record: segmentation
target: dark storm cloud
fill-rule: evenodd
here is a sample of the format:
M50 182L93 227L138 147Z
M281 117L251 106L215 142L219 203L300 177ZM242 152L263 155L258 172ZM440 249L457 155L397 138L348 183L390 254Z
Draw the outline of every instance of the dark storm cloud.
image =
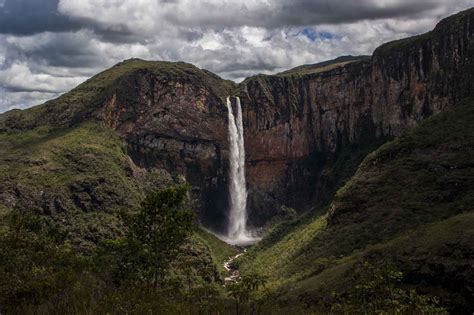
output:
M36 37L37 43L26 46L21 39L17 41L11 41L8 46L6 62L11 63L15 60L21 59L26 60L35 64L46 64L52 67L66 67L70 68L83 67L97 67L104 61L100 56L93 43L87 33L76 33L74 34L62 33L56 34L43 34Z
M295 0L293 1L282 1L278 21L272 21L272 26L277 26L281 23L291 25L310 25L326 23L331 24L347 23L362 20L373 20L377 19L415 16L427 11L433 10L439 6L440 1L431 1L427 0L421 1L401 1L383 4L385 1L363 0Z
M12 93L21 92L31 92L50 93L57 93L62 91L59 91L53 87L49 88L28 87L12 84L11 84L7 82L3 84L2 88L3 88L5 92L14 92Z
M126 25L118 23L111 25L103 24L97 21L93 18L80 18L63 14L58 11L58 6L59 0L6 0L0 8L0 34L6 34L18 36L25 36L48 32L62 33L72 31L77 31L81 29L88 29L92 30L101 37L103 41L112 42L137 42L141 40L141 36L136 36Z
M162 18L176 27L184 26L183 30L177 33L185 39L192 40L200 35L198 31L189 28L203 28L210 27L215 28L249 26L276 28L283 26L300 26L324 23L334 24L351 22L366 19L375 19L404 16L413 16L433 9L440 5L440 1L429 0L419 1L400 0L386 5L383 1L367 0L278 0L266 2L230 2L208 1L201 3L197 1L187 2L183 0L157 0L159 12L149 12L156 15L157 19ZM142 42L147 35L133 30L129 24L121 19L117 19L104 23L100 17L92 15L87 17L74 15L74 11L67 14L58 10L59 0L6 0L0 10L0 33L23 36L46 32L59 32L76 31L80 29L90 29L100 36L103 41L112 42ZM127 1L117 1L109 3L110 7L125 2ZM100 11L96 14L105 14Z
M80 22L70 17L62 15L57 11L58 0L6 0L2 7L0 7L0 32L4 34L21 35L30 35L46 31L57 32L61 32L80 29L81 25Z
M270 28L276 28L284 26L300 26L322 24L333 24L346 23L363 20L373 20L377 19L416 16L439 7L442 2L441 0L421 0L416 1L402 0L396 1L364 0L276 0L267 2L240 2L228 3L207 2L200 4L194 4L193 10L187 11L183 9L182 1L174 1L167 4L171 8L166 14L166 18L171 22L183 25L196 26L228 27L251 26Z

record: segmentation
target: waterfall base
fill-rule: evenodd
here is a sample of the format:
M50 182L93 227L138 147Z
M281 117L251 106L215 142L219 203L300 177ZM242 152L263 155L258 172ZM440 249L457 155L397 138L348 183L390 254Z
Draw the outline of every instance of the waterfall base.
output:
M241 247L247 247L255 244L261 240L261 237L259 237L253 233L249 233L242 235L237 236L239 237L232 237L232 238L227 235L225 235L206 229L204 229L208 232L212 234L222 241L228 244Z
M248 234L243 234L245 235L240 235L234 238L230 238L227 236L217 237L219 238L223 241L231 245L234 245L244 247L250 246L256 243L261 240L261 238Z

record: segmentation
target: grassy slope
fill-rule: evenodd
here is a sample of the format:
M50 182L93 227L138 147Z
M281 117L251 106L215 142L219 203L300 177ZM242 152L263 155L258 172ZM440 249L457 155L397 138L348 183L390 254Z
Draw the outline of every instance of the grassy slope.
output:
M132 76L137 80L143 80L144 76L151 75L165 80L176 79L184 80L198 86L204 85L221 98L226 97L235 86L234 82L222 79L209 71L199 69L193 65L182 62L148 61L137 59L128 59L94 76L64 95L40 105L24 110L13 110L4 114L0 115L0 130L13 129L29 129L39 126L47 125L60 126L70 126L87 118L90 113L103 105L105 101L110 99L121 82ZM135 91L127 91L132 93Z
M335 59L315 64L304 65L296 67L277 74L275 75L285 77L290 76L301 76L309 74L320 73L329 71L346 65L355 62L361 61L370 58L369 56L342 56Z
M91 113L101 107L121 86L122 82L140 82L149 77L166 80L175 79L209 89L220 97L225 97L234 86L233 82L224 80L209 72L183 62L146 61L138 59L131 59L120 63L98 74L62 96L38 106L24 110L14 110L0 115L0 207L5 208L13 207L31 210L58 218L74 234L73 238L81 236L93 242L108 233L98 225L110 225L109 228L116 229L114 215L119 211L136 208L143 195L143 186L159 186L170 181L170 175L162 170L140 170L130 163L124 144L114 132L96 123L91 117ZM123 89L119 93L136 93L131 86L128 91ZM137 171L139 176L131 176Z
M343 292L351 286L350 277L347 273L353 265L364 257L387 257L396 262L399 267L406 275L405 284L409 286L413 286L424 292L443 297L443 304L452 307L465 310L474 306L468 304L468 299L472 292L472 288L474 272L470 266L472 262L474 235L474 213L470 212L457 215L441 221L424 225L415 230L402 234L387 242L368 246L362 251L358 251L346 257L336 260L326 269L302 280L280 288L280 294L291 300L304 293L329 294L333 291ZM471 291L465 290L471 285Z
M354 176L338 193L331 205L329 213L317 213L311 217L294 222L277 242L265 241L252 249L240 262L242 272L258 271L270 277L270 287L285 291L294 286L299 287L329 290L336 289L338 283L343 283L344 271L369 248L378 248L383 254L398 255L408 261L416 257L421 265L438 264L440 268L455 268L458 258L443 254L448 244L459 250L458 257L474 252L473 225L463 223L458 229L455 224L462 218L468 222L473 221L474 188L474 101L468 100L425 121L417 128L403 137L385 144L366 158ZM414 273L419 272L403 264L400 257L400 266Z
M27 131L16 130L0 133L0 198L7 199L21 194L28 204L16 204L15 208L26 209L43 214L60 224L64 231L69 234L69 239L76 248L86 251L91 250L96 242L102 239L115 237L120 234L120 221L117 216L118 212L137 209L146 188L143 183L136 181L126 170L129 164L123 143L114 132L96 123L86 122L72 128L62 129L52 129L41 127ZM235 255L237 249L219 240L205 231L198 229L185 248L188 257L193 257L193 266L196 276L205 277L213 276L214 270L220 273L220 277L224 276L223 262L228 256ZM155 188L171 183L170 175L163 171L153 174L155 178L146 178L147 184ZM8 208L0 204L0 217L8 212ZM57 211L58 203L62 211Z
M141 186L126 173L127 159L121 140L112 131L95 123L86 123L67 129L51 129L45 126L26 131L13 130L0 133L0 197L5 206L30 210L40 214L52 215L58 222L62 222L74 243L86 246L92 242L117 232L117 221L115 214L119 211L137 207L143 195ZM8 204L10 200L14 200L13 204Z
M212 234L200 228L196 231L195 236L198 240L206 245L209 249L213 261L221 275L223 276L227 273L223 266L224 261L230 257L236 255L239 251L239 249L222 241L216 237Z

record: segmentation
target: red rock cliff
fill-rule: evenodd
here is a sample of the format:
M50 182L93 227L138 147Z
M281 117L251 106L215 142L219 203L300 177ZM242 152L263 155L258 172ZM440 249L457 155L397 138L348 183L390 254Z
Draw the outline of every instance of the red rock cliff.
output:
M272 214L282 204L303 208L307 208L325 196L320 192L329 193L334 190L336 180L329 175L332 161L337 160L339 153L349 146L370 142L376 139L396 137L416 125L421 120L473 93L474 57L474 10L471 9L442 21L432 32L419 36L386 44L378 48L370 59L347 64L328 71L305 74L293 73L271 76L258 76L245 80L239 89L244 110L248 184L250 189L250 205L255 220L263 220Z
M228 150L226 96L232 95L240 96L243 105L250 219L253 224L260 225L277 212L282 204L304 210L329 198L341 181L347 164L353 163L355 153L363 146L373 147L382 141L399 135L413 127L421 120L473 93L474 87L474 8L440 22L434 31L420 36L386 44L377 49L372 57L358 61L333 64L326 63L325 67L302 67L277 75L252 77L237 85L186 63L150 62L135 59L121 63L98 75L59 98L32 109L8 114L0 122L0 129L31 129L44 124L63 128L67 128L88 119L97 120L114 129L126 142L132 170L137 166L143 171L158 168L185 177L192 185L197 209L204 224L217 229L226 227Z

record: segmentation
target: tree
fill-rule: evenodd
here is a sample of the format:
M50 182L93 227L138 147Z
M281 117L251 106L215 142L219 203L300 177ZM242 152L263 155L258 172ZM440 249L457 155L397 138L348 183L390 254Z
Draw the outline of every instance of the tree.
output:
M250 301L251 294L256 291L261 287L265 286L267 279L267 277L256 274L250 274L238 279L238 282L228 284L227 287L228 295L235 300L235 305L236 315L241 314L243 306Z
M188 184L179 184L147 195L138 212L125 217L125 225L127 230L125 242L122 242L125 247L123 260L121 266L128 275L133 275L141 282L145 282L148 289L157 290L170 263L177 257L181 246L186 240L192 231L194 217L193 212L184 206L189 188Z
M351 278L354 284L348 291L346 297L333 293L334 301L330 311L353 313L370 314L447 314L446 310L442 307L438 306L439 301L436 297L432 297L420 294L414 290L407 290L401 287L401 283L404 277L402 272L396 269L394 265L387 261L383 261L376 263L371 262L366 259L354 265L350 270Z
M69 297L72 290L72 284L84 279L83 272L85 260L75 254L71 249L68 243L64 241L64 235L57 230L55 226L44 218L22 210L13 210L6 216L0 218L1 223L0 230L0 313L22 313L40 306L47 310L54 310L60 313L60 309ZM71 310L77 305L69 305Z

